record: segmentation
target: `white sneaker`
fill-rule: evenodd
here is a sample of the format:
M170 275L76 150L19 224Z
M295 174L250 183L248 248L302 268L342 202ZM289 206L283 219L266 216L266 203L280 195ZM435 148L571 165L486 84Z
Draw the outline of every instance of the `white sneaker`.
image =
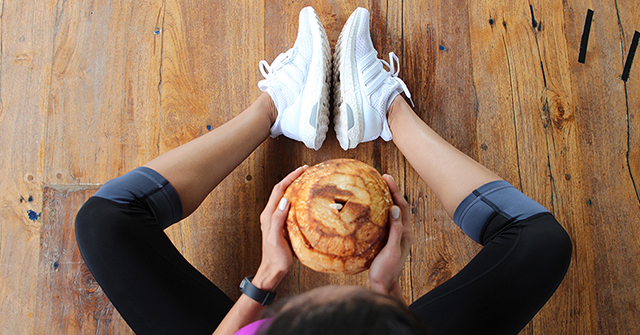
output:
M399 63L398 58L393 52L389 54L390 64L377 58L377 52L372 43L369 31L369 11L363 8L357 8L348 19L340 35L335 50L334 61L334 91L337 108L334 120L336 134L341 147L345 150L355 148L359 143L371 141L381 136L387 142L393 138L387 122L386 114L394 98L400 93L404 91L409 100L411 96L405 83L397 76L399 72ZM389 72L383 69L383 64L390 68ZM395 69L394 62L398 63L398 70Z
M306 7L301 10L299 17L299 29L296 41L292 49L279 55L270 66L265 60L260 62L260 70L265 79L257 83L260 89L268 93L274 102L278 113L278 117L271 129L271 136L276 137L282 134L289 138L303 142L307 147L318 150L326 137L329 121L329 101L331 52L325 31L313 7Z

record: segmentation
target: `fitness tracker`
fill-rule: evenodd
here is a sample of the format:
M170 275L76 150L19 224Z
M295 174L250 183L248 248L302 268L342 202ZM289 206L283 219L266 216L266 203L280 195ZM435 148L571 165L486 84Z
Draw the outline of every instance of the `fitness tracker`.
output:
M275 292L263 291L254 286L251 282L255 276L251 275L253 276L248 276L244 278L239 287L240 291L247 296L252 299L260 303L264 306L269 305L275 300L277 293Z

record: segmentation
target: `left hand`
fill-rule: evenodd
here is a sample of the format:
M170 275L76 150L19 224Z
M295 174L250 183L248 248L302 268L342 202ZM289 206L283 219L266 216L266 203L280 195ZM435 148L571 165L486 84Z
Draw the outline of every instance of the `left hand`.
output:
M412 245L414 241L414 236L411 223L410 207L399 188L391 176L385 175L383 176L389 187L395 204L389 212L390 230L388 240L385 246L376 257L372 263L369 272L369 278L371 289L380 293L392 295L402 299L402 293L398 284L399 277Z
M261 264L252 282L253 285L260 289L267 291L273 291L278 285L289 270L293 263L293 256L291 248L283 235L283 231L290 205L287 199L283 197L285 191L291 183L301 175L308 168L306 165L297 169L289 174L279 183L274 186L268 202L260 217L262 236L262 259Z

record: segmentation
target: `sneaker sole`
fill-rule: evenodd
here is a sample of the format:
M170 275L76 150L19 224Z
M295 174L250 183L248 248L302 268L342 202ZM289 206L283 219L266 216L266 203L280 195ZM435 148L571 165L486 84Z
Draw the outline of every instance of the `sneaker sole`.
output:
M334 118L336 135L341 147L345 150L354 148L361 142L364 130L363 113L363 103L360 94L359 80L357 70L357 64L355 58L355 54L356 28L363 16L368 14L365 9L358 8L348 19L337 41L333 62L334 72L334 100L337 106Z
M309 22L316 29L311 29L313 37L313 55L311 60L302 98L300 125L300 138L308 147L317 150L320 148L325 139L329 124L329 103L331 60L331 52L328 39L325 31L317 15L314 10L308 10Z

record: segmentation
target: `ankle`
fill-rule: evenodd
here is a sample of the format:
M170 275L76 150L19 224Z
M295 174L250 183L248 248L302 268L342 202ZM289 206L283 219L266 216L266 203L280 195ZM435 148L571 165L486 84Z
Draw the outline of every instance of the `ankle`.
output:
M278 115L278 112L275 104L273 100L268 93L264 92L263 92L261 96L258 98L262 101L262 105L270 120L270 124L273 125L277 119Z
M402 107L401 105L404 104L406 105L406 102L403 97L400 94L395 97L390 106L387 112L387 121L392 132L393 134L393 124L395 123L396 117L401 111Z

